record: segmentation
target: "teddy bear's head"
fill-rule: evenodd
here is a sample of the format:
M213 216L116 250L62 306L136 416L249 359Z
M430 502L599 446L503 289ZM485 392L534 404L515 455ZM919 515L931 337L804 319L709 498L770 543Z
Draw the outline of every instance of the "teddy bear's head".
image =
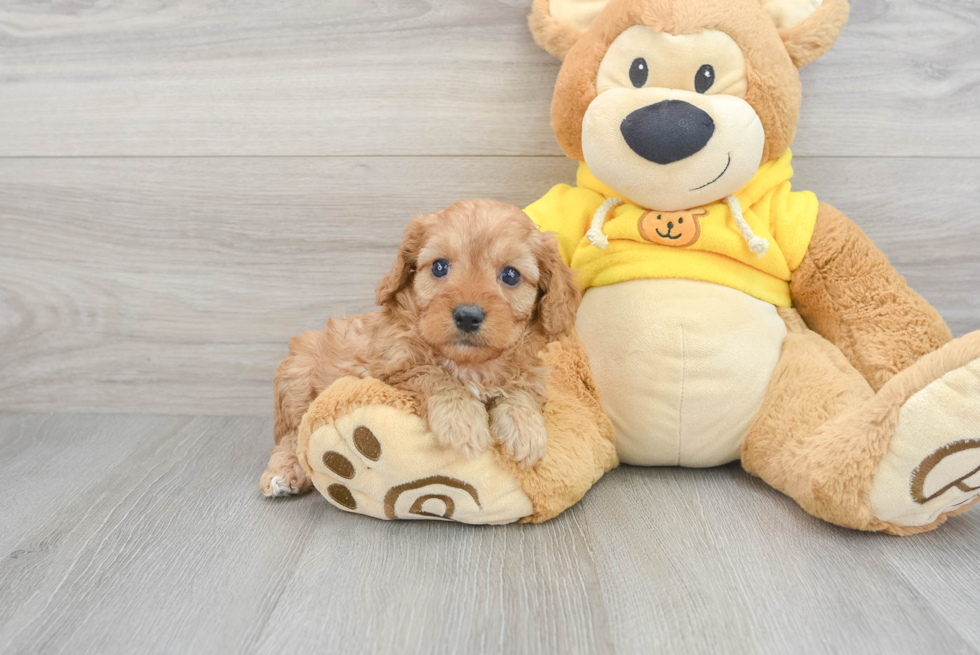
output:
M798 69L831 49L848 16L847 0L536 0L529 21L536 42L563 61L552 103L552 126L566 155L585 162L596 178L638 206L675 212L711 203L737 191L750 181L762 163L780 157L794 137L802 97Z

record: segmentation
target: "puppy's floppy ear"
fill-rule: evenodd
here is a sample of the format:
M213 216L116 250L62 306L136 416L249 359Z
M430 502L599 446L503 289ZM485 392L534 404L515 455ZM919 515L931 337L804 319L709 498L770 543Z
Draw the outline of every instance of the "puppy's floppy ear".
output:
M577 310L581 297L581 291L574 281L574 272L566 266L561 257L555 234L538 232L535 236L536 255L539 267L539 294L537 310L537 320L547 340L552 341L574 329Z
M801 68L829 51L836 41L848 17L850 9L847 0L761 0L762 7L769 15L775 24L790 56L797 68Z
M426 237L429 225L432 219L432 215L423 216L419 215L406 228L395 260L390 271L379 283L376 288L376 304L382 306L386 304L402 289L410 282L415 272L416 259Z
M533 37L539 46L555 57L561 59L588 28L610 0L535 0L528 21Z

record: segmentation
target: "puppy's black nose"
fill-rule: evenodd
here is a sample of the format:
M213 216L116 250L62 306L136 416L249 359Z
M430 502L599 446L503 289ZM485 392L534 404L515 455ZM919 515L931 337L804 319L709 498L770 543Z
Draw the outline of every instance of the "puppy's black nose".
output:
M485 313L483 309L475 305L467 304L457 306L453 312L453 318L457 327L464 332L469 333L478 331L485 319Z
M632 111L621 123L621 133L631 149L643 158L658 164L665 165L684 159L702 150L712 137L715 129L713 119L704 111L687 102L678 100L667 100Z

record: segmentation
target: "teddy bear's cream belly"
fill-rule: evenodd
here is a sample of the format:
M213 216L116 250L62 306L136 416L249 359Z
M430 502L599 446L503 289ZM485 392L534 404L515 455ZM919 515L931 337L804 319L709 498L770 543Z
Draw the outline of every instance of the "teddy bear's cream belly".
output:
M786 329L774 306L731 288L692 280L636 280L587 290L578 314L577 330L587 349L601 399L616 431L618 455L623 463L642 465L716 466L738 459L746 435L763 402L781 352Z

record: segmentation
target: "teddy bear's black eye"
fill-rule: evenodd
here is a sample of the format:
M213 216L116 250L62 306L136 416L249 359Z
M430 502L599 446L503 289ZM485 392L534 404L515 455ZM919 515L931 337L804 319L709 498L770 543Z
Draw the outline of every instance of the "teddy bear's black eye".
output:
M512 267L505 267L501 272L499 278L505 285L513 287L521 283L521 275L517 270Z
M715 73L713 68L711 65L705 64L700 67L695 76L695 89L699 94L703 94L711 88L715 80Z
M630 79L634 87L639 88L643 87L648 80L649 70L648 64L644 58L636 58L632 63L629 73Z
M684 220L682 216L681 218L678 219L678 223L681 224L683 224Z
M449 262L446 259L435 260L431 267L432 277L439 278L445 277L448 273L450 268Z

